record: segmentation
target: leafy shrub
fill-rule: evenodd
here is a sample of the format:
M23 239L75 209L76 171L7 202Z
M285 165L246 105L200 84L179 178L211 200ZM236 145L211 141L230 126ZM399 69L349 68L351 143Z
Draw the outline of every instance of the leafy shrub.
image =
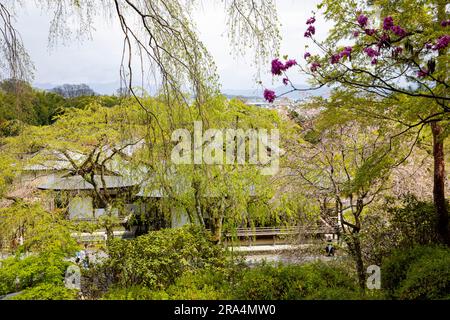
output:
M18 295L12 298L12 300L73 300L77 299L77 290L70 290L61 285L57 285L50 283L43 283L36 286L25 290Z
M360 233L362 256L366 265L381 265L383 258L391 253L398 245L399 229L393 229L389 216L386 212L386 207L381 205L379 206L370 207L368 214L362 216L362 220L361 224L365 227L361 229Z
M143 286L154 290L165 289L175 282L178 278L186 272L192 272L199 269L220 268L226 268L230 262L226 250L214 244L210 239L210 234L198 226L186 226L178 229L167 229L156 231L129 241L117 239L111 242L108 248L109 257L102 267L112 278L111 282L115 285L123 287ZM100 268L97 272L103 272Z
M418 245L426 245L438 243L436 228L437 222L437 215L433 203L429 202L420 201L413 195L407 195L403 200L403 204L401 207L391 206L388 207L388 212L391 217L391 229L396 231L398 246L401 247L412 247Z
M358 299L362 297L355 282L351 276L338 267L326 265L325 263L311 263L303 265L282 265L274 266L265 264L251 268L229 268L227 273L220 270L198 270L193 273L185 273L177 279L175 283L166 289L156 290L140 286L135 286L125 289L113 288L102 299L133 300L153 300L157 299L194 300L225 300L229 299L248 300L284 300L307 299Z
M383 262L382 269L382 284L389 298L404 299L450 299L450 249L443 247L422 246L407 250L397 250Z
M0 137L2 136L7 137L18 136L23 130L24 124L23 122L19 120L1 121L1 118L0 121Z
M169 287L167 291L169 295L170 299L181 300L226 300L231 298L231 292L233 287L233 280L226 272L210 270L202 272L202 271L191 274L185 274L177 280L175 284Z
M353 278L341 269L319 262L302 265L282 265L276 266L264 265L244 271L241 279L234 291L235 299L266 300L279 300L316 299L354 299L359 297L357 286Z
M194 273L186 273L177 279L176 283L170 286L165 290L156 290L141 286L134 286L127 288L112 287L102 298L104 300L217 300L223 300L228 298L228 291L229 287L222 272L212 271L198 271Z
M370 208L370 214L364 215L362 223L364 226L360 233L362 242L362 250L364 261L369 265L374 264L379 266L382 262L384 257L388 256L396 249L406 249L421 245L431 245L439 243L436 229L437 223L437 215L433 203L418 200L414 195L410 194L402 197L400 206L395 199L388 198L387 202Z
M110 289L106 294L102 296L102 300L168 300L168 294L163 291L153 291L148 288L140 286L131 286L133 287L123 288L115 287Z
M68 267L68 263L62 260L60 256L48 254L42 254L40 255L30 256L26 258L12 257L2 261L0 271L0 295L3 295L23 290L44 283L50 285L62 285L64 279L65 271Z

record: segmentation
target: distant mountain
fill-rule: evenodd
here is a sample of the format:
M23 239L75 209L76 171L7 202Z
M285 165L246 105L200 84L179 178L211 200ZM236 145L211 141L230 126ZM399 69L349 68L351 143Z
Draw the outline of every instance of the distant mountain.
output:
M108 82L106 83L87 83L85 84L98 94L103 95L110 95L115 94L120 87L120 83L118 82ZM58 84L52 83L35 83L32 85L36 88L49 91L53 90L53 89L61 86L63 84L59 83ZM76 83L77 85L82 83Z
M241 98L247 100L258 100L262 99L263 101L263 97L261 96L252 96L237 94L239 95L233 94L222 93L225 97L229 99L236 98Z
M64 85L56 87L52 89L50 89L50 91L58 94L66 98L74 98L84 96L94 96L98 94L91 88L88 85L84 84L72 85L68 84L64 84Z
M222 93L229 98L240 97L250 100L263 99L263 88L257 88L255 89L223 89ZM111 95L116 93L120 86L120 82L107 82L103 83L85 83L97 93L103 95ZM290 93L285 96L291 99L296 100L303 99L309 96L322 96L326 97L329 96L331 89L327 87L324 87L314 91L299 92L299 91ZM45 90L50 90L61 85L62 84L46 83L35 83L34 87ZM274 90L278 96L290 90L290 87L280 86L274 89ZM308 85L300 84L295 86L296 88L303 89L307 89ZM150 94L154 94L155 92L154 88L150 90Z
M236 97L255 98L261 98L262 96L263 90L259 89L223 89L222 92L225 96L230 97Z
M260 89L226 89L222 90L223 94L229 97L241 97L254 100L263 98L263 89L259 88ZM310 96L321 96L326 97L330 95L331 89L327 87L323 87L317 90L305 91L295 91L285 95L284 96L289 98L295 100L303 99ZM278 97L282 94L291 90L291 87L284 86L280 86L273 89ZM295 85L296 88L301 89L308 89L309 87L305 85Z

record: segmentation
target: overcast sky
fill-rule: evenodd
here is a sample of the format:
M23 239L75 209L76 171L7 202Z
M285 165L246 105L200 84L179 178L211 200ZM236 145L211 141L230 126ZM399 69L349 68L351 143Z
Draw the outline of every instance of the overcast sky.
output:
M50 22L50 17L44 12L34 7L31 1L26 9L20 12L17 21L19 31L35 65L36 69L34 83L49 83L53 84L72 83L109 83L118 82L122 43L123 38L117 22L112 24L100 17L96 19L95 28L92 39L81 42L74 41L68 45L60 46L50 50L48 46L48 34ZM215 59L223 89L251 89L256 88L254 77L255 73L255 67L251 65L252 59L248 57L237 61L230 53L231 49L226 36L225 14L222 6L218 0L216 4L209 0L203 2L203 7L196 12L196 23L202 40ZM304 52L304 46L309 42L302 36L306 28L305 22L317 5L318 0L278 0L279 17L282 24L282 34L283 38L281 52L301 60ZM318 35L325 35L326 29L318 18ZM263 78L264 84L271 85L272 79L267 70L267 76ZM302 78L296 78L295 82L303 82Z

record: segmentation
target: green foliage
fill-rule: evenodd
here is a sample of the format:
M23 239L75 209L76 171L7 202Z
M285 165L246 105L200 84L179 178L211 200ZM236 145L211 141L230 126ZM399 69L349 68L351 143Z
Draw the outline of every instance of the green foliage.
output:
M381 203L371 207L363 218L364 229L361 232L362 239L364 260L369 264L373 264L380 265L385 257L390 255L394 249L407 250L416 246L427 245L431 245L439 243L436 230L437 218L435 208L432 202L419 200L412 194L408 194L399 200L387 198Z
M74 98L65 98L58 94L50 92L38 90L33 88L26 82L16 82L12 80L6 80L0 83L0 136L13 136L19 133L23 123L31 125L43 126L52 124L57 116L61 114L67 109L72 108L83 109L95 103L107 108L111 108L120 104L120 98L112 96L82 96Z
M102 299L134 300L143 299L210 300L226 300L230 299L259 300L334 299L353 299L368 298L361 295L353 278L340 267L328 265L324 263L309 263L304 265L281 265L275 266L263 264L252 268L232 267L226 272L215 270L198 270L193 273L186 273L177 279L175 283L164 289L154 290L140 286L134 286L126 289L120 288L112 288Z
M413 195L407 195L402 201L402 205L398 206L392 205L386 209L391 216L391 223L390 228L396 232L398 247L411 247L415 245L426 245L436 243L438 242L436 229L437 221L437 214L433 203L419 200Z
M110 289L106 294L102 296L101 300L168 300L168 294L163 291L154 291L150 288L139 286L133 286L131 287L124 287L126 288L119 287L115 287Z
M113 96L79 96L81 97L70 98L66 98L61 105L58 115L62 113L67 109L72 108L80 109L84 109L93 104L98 104L102 106L107 108L111 108L121 104L121 98Z
M381 265L383 258L391 253L397 247L398 231L392 229L389 215L387 213L385 203L379 205L375 205L369 208L362 218L362 223L364 226L360 233L362 254L365 265Z
M17 299L74 299L73 293L64 288L63 283L65 272L70 263L65 260L67 256L72 256L78 247L75 240L70 235L70 224L65 219L61 212L47 212L38 205L34 204L17 203L12 206L0 210L0 241L13 243L11 248L15 249L15 256L11 257L0 262L0 295L24 291ZM15 248L14 244L20 236L23 240L23 244Z
M25 289L33 289L36 285L55 286L62 286L66 269L70 265L66 260L65 262L60 254L45 253L47 254L33 255L26 257L20 256L12 257L5 260L1 261L0 274L0 295L2 295L21 291Z
M17 136L21 133L24 127L24 125L22 121L14 119L14 120L5 121L1 121L1 118L0 120L0 137L2 136L6 137Z
M147 287L135 286L126 288L114 287L109 290L106 294L101 297L105 300L223 300L231 298L231 284L230 279L227 274L221 271L213 270L203 270L201 269L194 272L187 272L178 278L175 283L164 289L157 290L153 290Z
M353 299L358 298L357 286L353 279L342 270L330 266L323 263L312 263L298 266L294 265L278 266L263 265L259 267L245 270L242 275L242 279L238 283L234 290L234 298L239 299L262 300L279 300L314 299Z
M22 83L12 84L7 80L0 83L0 120L19 120L25 123L35 125L47 125L51 123L53 118L61 107L64 100L61 96L48 92L35 90L28 83Z
M57 285L49 283L43 283L31 288L26 289L18 295L12 298L12 300L77 300L77 291L68 289L61 285Z
M17 202L12 206L0 209L0 240L3 243L9 243L12 249L17 249L21 252L48 253L54 253L62 256L73 254L77 248L77 243L71 236L72 224L66 220L65 215L60 211L56 211L50 212L45 210L38 204L30 204L21 202ZM16 247L20 236L24 240L23 245Z
M169 287L166 291L170 299L179 300L222 300L231 299L232 295L232 292L234 276L228 272L234 268L222 271L212 270L198 271L191 274L187 273L180 277L175 284Z
M113 276L114 283L122 287L129 287L140 285L153 289L166 288L175 282L177 278L187 272L191 272L198 269L225 268L229 262L226 251L219 246L213 244L210 240L210 235L202 228L198 226L187 226L179 229L166 229L159 231L155 231L130 241L116 239L109 244L108 249L109 258L104 265Z
M420 246L407 250L397 250L389 257L383 261L382 268L382 284L389 298L402 299L450 299L450 249L443 247Z
M9 154L2 154L0 151L0 197L1 197L6 193L13 182L15 175L14 169L12 165L13 162Z

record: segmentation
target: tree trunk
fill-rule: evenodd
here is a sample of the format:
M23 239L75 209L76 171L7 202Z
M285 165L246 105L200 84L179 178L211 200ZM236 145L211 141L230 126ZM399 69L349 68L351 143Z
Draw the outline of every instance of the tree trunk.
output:
M437 232L441 242L450 247L450 238L449 221L448 210L445 197L445 183L446 179L445 170L444 145L443 128L436 122L432 122L431 125L433 137L433 146L434 168L434 179L433 196L435 208L437 215Z
M205 227L205 223L203 213L201 201L200 186L200 182L194 180L193 185L194 190L195 210L198 220L201 225Z
M366 285L366 273L364 269L364 266L362 256L360 243L358 238L356 238L355 241L355 258L356 266L358 277L358 281L361 291L365 291Z
M360 288L360 290L364 292L366 287L366 273L364 269L364 263L363 263L361 247L360 241L358 237L360 235L356 234L351 234L348 239L347 245L348 245L351 254L355 263L358 280L358 284Z
M108 218L106 221L105 227L106 233L106 239L107 243L108 243L113 240L114 237L112 221L112 208L110 204L107 204L106 207L105 212L106 210L105 214Z
M221 243L222 233L223 218L219 216L214 215L212 218L211 229L213 240L215 243L219 244Z

